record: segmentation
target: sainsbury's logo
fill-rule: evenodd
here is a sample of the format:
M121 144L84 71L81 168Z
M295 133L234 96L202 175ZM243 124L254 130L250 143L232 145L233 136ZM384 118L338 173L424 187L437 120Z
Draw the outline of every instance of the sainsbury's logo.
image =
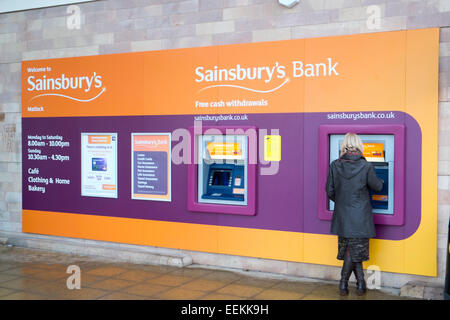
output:
M93 74L84 76L67 76L63 73L58 77L48 77L44 75L40 77L33 75L28 76L27 81L28 86L27 89L30 92L53 91L36 95L29 100L32 100L44 96L57 96L81 102L88 102L94 100L104 93L106 89L103 85L103 78L94 71ZM81 89L87 93L95 90L96 94L86 99L82 99L79 97L75 97L60 93L64 90L68 90L70 89L74 90ZM96 91L95 89L100 89L100 91Z

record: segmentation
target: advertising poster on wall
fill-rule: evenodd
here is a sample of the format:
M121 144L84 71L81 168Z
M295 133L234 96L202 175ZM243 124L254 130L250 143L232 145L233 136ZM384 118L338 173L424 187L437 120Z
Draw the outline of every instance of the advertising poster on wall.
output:
M81 195L84 196L112 198L117 198L117 133L81 133L81 177L82 181L81 186Z
M171 172L170 168L171 160L171 133L132 133L132 199L163 201L171 201Z

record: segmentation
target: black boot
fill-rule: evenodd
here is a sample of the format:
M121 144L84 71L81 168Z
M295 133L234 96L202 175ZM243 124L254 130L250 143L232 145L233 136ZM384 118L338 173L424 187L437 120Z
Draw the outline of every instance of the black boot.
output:
M341 278L339 286L340 295L343 296L348 295L349 291L348 290L348 281L354 268L354 263L352 262L350 254L346 254L344 260L343 266L341 272Z
M354 269L357 282L356 284L357 286L357 295L361 296L362 295L366 293L366 283L364 277L364 273L362 265L362 262L357 262L359 263L355 263Z

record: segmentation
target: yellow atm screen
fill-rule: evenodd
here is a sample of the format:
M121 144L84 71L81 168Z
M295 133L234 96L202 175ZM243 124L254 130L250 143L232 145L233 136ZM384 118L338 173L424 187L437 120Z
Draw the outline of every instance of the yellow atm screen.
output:
M385 160L384 158L383 143L363 143L363 155L366 159L367 161L376 162L384 162Z
M211 142L207 144L207 148L212 159L242 159L242 152L240 143L216 142Z

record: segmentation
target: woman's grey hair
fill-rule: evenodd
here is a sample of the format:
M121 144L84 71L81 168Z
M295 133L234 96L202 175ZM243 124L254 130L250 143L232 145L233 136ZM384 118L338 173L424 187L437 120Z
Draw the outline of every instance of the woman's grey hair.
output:
M347 133L345 136L343 141L341 145L340 151L341 155L342 155L349 151L358 151L362 153L363 151L363 144L361 140L357 134L353 133Z

